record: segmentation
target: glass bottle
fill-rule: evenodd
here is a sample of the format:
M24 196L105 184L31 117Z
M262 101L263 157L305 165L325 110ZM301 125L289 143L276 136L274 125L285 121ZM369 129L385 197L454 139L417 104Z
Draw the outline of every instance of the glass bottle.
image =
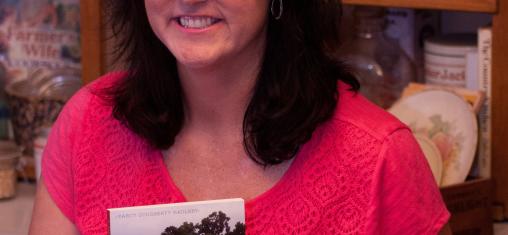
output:
M348 42L344 44L339 52L339 57L343 59L346 64L352 68L354 73L360 81L361 87L360 92L371 101L383 108L389 108L400 96L403 89L407 86L410 81L414 80L415 72L414 66L410 59L399 46L397 41L388 38L384 35L385 21L385 16L384 9L371 7L356 7L354 12L355 24L354 37Z

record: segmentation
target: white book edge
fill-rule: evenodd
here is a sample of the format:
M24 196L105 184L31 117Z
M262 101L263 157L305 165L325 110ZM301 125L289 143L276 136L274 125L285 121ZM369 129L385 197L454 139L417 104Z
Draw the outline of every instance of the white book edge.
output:
M225 199L211 200L199 201L185 202L181 202L165 204L146 205L138 206L125 207L117 208L112 208L106 209L110 212L122 211L133 210L139 210L155 208L171 208L175 207L200 206L212 204L219 204L231 202L241 202L245 203L243 198L232 198L230 199Z
M492 31L491 27L483 27L478 30L478 59L479 63L478 74L478 83L479 89L485 93L485 102L479 114L480 140L479 141L479 159L478 163L479 171L479 176L483 178L491 178L491 103L492 70Z

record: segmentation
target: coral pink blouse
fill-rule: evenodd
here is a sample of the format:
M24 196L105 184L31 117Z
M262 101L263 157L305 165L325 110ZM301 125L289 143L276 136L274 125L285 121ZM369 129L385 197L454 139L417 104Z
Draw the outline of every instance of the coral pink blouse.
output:
M414 234L436 234L448 220L449 214L443 202L428 165L417 143L408 128L392 116L369 102L361 96L347 90L347 85L339 83L339 101L333 117L315 130L311 139L302 147L289 169L276 185L266 192L246 202L246 234ZM123 76L120 72L105 76L81 90L68 102L54 126L44 153L42 174L48 190L53 200L67 218L74 223L82 234L108 234L107 208L178 202L185 201L185 197L170 178L160 150L152 148L142 139L112 117L112 107L93 92L112 84Z

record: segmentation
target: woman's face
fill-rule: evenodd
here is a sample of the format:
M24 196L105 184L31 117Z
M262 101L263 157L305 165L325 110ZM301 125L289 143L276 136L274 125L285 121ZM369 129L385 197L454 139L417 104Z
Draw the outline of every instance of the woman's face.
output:
M145 6L149 22L154 32L162 42L173 54L180 65L198 68L204 67L227 61L233 61L242 54L249 53L259 53L263 50L266 37L266 29L268 9L268 0L145 0Z

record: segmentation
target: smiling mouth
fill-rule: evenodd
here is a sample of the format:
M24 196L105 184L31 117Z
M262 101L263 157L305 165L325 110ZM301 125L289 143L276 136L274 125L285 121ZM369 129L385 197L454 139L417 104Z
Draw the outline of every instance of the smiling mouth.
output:
M194 29L203 29L215 24L221 20L219 19L210 17L198 16L183 16L177 18L177 21L179 25L185 28Z

